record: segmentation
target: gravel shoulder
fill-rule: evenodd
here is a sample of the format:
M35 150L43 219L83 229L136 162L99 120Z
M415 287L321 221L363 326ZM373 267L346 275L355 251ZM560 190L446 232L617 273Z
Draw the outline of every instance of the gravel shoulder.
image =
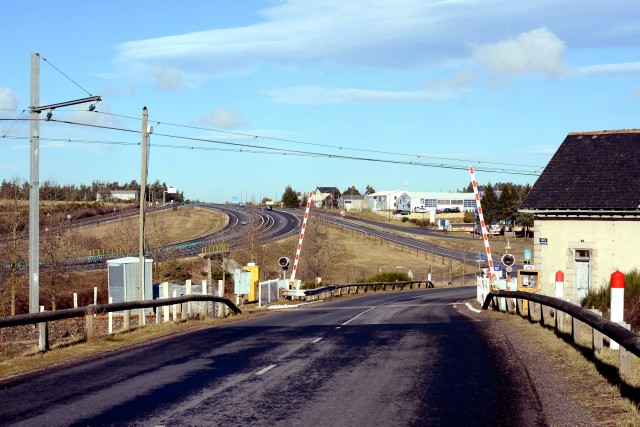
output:
M585 359L579 351L565 342L551 330L532 323L519 316L489 311L476 314L469 311L466 313L481 323L479 329L505 358L505 369L511 369L512 364L521 365L522 387L529 387L543 409L547 425L562 426L619 425L638 425L640 421L638 410L632 402L620 396L619 388L612 385L600 375L593 363Z

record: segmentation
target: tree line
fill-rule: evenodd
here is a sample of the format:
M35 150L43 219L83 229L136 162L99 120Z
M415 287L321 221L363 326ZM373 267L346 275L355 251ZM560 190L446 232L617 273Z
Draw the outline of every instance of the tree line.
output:
M81 184L78 186L72 184L60 185L52 181L48 180L41 183L39 190L41 200L52 201L87 202L96 201L98 194L107 195L114 191L120 190L139 191L141 185L135 180L121 184L117 181L112 182L95 180L89 185ZM29 200L29 183L19 178L14 178L10 180L4 179L0 185L0 199L11 200L15 199L22 200ZM147 186L146 199L152 202L158 201L162 201L164 192L169 188L166 183L157 180ZM185 201L183 191L167 196L176 202L180 202Z

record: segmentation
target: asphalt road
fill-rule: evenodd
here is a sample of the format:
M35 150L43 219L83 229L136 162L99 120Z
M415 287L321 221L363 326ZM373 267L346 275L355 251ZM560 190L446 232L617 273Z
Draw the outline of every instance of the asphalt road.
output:
M526 372L515 358L505 357L504 351L484 338L481 318L459 302L474 295L476 288L448 288L375 294L328 303L318 303L272 315L206 329L149 344L143 347L43 373L0 383L0 423L4 425L302 425L324 426L429 425L546 425L536 393L526 380Z

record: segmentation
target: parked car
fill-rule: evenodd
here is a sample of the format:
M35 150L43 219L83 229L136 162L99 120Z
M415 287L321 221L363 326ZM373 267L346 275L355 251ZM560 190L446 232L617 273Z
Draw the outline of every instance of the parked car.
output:
M436 209L436 214L441 214L444 212L440 209Z
M400 215L410 215L411 212L408 210L402 210L400 213Z
M269 210L270 211L272 210L272 206L271 205L267 205L266 207L265 205L265 210Z
M459 207L455 207L451 209L451 212L454 213L460 213L460 209Z
M444 208L443 211L443 213L451 213L452 211L452 209L450 208Z
M427 213L427 212L426 208L422 207L417 207L413 210L417 213Z
M402 211L403 210L395 210L391 213L394 215L400 215Z

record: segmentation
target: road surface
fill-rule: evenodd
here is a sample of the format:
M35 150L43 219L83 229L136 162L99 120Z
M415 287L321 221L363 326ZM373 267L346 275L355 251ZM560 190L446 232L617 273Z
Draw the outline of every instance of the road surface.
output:
M460 301L473 297L476 288L448 288L412 291L379 293L327 303L310 304L297 309L196 331L75 365L0 383L0 417L3 425L277 425L348 426L405 425L546 425L545 418L535 391L529 384L526 372L517 359L504 354L505 350L490 343L482 332L482 317L470 311Z

